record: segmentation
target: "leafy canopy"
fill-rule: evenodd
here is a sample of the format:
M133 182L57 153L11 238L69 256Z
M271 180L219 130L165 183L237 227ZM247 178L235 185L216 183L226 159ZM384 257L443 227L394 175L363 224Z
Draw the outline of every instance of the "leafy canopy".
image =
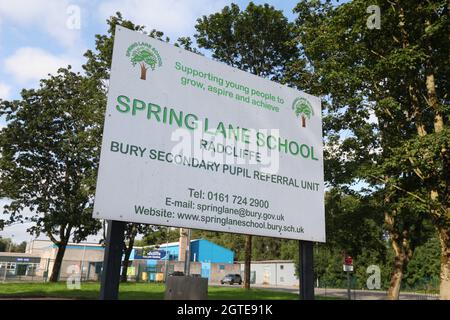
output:
M297 60L298 52L295 42L294 26L289 22L282 12L267 4L259 5L250 2L246 9L241 11L238 5L225 6L221 11L209 16L204 16L197 20L195 37L199 46L211 51L213 58L245 71L280 82L288 64Z
M306 101L302 99L296 101L293 106L294 110L295 110L296 116L302 115L310 119L313 114L314 116L314 112L311 105Z
M60 69L56 75L41 81L40 88L21 91L21 100L7 101L0 101L0 116L6 116L7 126L0 133L0 151L2 155L0 159L0 196L12 199L11 203L5 207L5 213L9 215L11 221L31 221L36 224L28 230L37 236L44 232L55 244L66 243L71 237L75 241L84 240L88 235L96 233L100 227L98 220L92 218L93 199L100 147L101 127L104 111L103 99L93 82L77 73L72 72L70 68ZM32 213L27 213L28 208Z
M134 67L137 63L144 63L148 65L154 70L156 65L157 60L153 53L151 52L146 48L139 48L132 53L131 61Z

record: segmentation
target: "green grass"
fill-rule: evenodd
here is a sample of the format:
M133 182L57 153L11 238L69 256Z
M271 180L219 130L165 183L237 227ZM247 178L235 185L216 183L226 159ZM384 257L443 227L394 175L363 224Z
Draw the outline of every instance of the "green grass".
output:
M58 283L0 283L0 297L47 297L77 299L98 299L100 287L100 283L82 283L80 290L69 290L65 282ZM298 300L298 295L287 292L272 291L260 289L252 289L248 291L240 287L226 287L210 286L208 289L208 299L213 300ZM164 297L165 285L153 283L128 283L120 285L120 291L119 298L125 300L162 300ZM316 297L319 299L327 299L327 297Z

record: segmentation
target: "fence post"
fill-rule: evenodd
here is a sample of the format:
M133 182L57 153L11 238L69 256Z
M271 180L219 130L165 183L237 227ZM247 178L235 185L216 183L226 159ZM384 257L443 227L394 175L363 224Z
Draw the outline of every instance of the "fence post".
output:
M6 282L7 272L7 266L8 262L5 262L4 265L4 269L5 269L3 282Z

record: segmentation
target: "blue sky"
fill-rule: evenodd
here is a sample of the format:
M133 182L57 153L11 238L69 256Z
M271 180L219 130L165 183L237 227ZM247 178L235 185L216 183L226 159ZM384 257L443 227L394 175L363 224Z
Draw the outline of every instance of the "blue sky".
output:
M83 0L1 0L0 5L0 99L10 100L20 98L20 89L37 87L40 79L62 67L71 64L75 70L80 70L84 60L83 53L89 48L93 49L95 44L95 34L106 34L106 18L118 11L122 12L124 17L145 26L163 31L174 41L181 36L192 36L195 31L194 25L198 17L216 12L232 2L237 3L241 8L245 8L249 1L207 0L124 0L95 1ZM27 241L32 237L25 231L31 224L7 226L0 234L3 238L13 236L14 242ZM298 1L253 1L257 4L269 3L283 12L292 22L295 18L292 10ZM90 237L89 241L98 241L100 237ZM4 119L0 119L0 128L5 125ZM6 202L0 199L0 207Z
M121 11L125 17L139 24L145 25L150 29L155 28L164 32L174 41L181 36L192 36L195 31L194 27L196 18L215 12L232 2L227 0L210 1L206 0L111 0L107 1L69 0L15 0L13 1L0 1L0 98L7 99L20 98L20 89L25 88L36 87L39 80L49 73L54 73L58 68L71 64L75 70L79 70L84 61L83 54L88 48L94 48L95 40L95 34L106 34L106 18L117 11ZM272 1L271 4L283 11L290 20L294 19L293 9L297 1ZM247 5L249 1L234 1L242 8ZM267 1L253 1L258 4ZM0 120L0 125L4 125L4 120Z

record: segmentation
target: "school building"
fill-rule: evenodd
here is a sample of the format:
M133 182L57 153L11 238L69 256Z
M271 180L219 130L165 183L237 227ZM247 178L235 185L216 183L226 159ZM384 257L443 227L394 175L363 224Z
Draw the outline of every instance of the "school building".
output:
M190 274L196 276L208 278L210 283L219 282L226 274L233 273L240 273L240 266L234 263L234 252L231 250L204 239L198 239L190 241ZM132 262L131 268L127 273L130 278L149 278L149 280L162 281L168 275L176 271L184 272L184 261L179 261L179 242L172 242L152 247L165 254L161 259L145 259L145 248L139 247L134 248L130 258Z
M279 286L286 286L299 287L299 279L296 275L295 269L295 265L294 261L288 260L269 260L265 261L252 261L250 271L251 269L251 283L256 285ZM243 276L244 266L244 262L238 262Z
M26 253L12 253L0 252L0 280L16 279L26 281L40 281L48 279L52 271L58 248L50 240L33 240L27 244ZM146 247L135 247L132 251L127 274L130 281L164 281L166 277L176 271L184 272L184 261L179 261L179 242L175 242ZM240 274L244 278L244 262L234 262L234 251L204 239L196 239L190 241L190 275L209 278L209 283L218 283L226 274ZM69 243L66 249L60 275L60 280L64 280L75 273L80 275L82 281L99 281L102 269L104 250L103 245L92 243ZM251 283L256 285L279 286L298 286L298 278L295 274L295 266L293 261L275 260L268 261L251 261ZM160 257L148 256L148 252L156 252L160 252Z

